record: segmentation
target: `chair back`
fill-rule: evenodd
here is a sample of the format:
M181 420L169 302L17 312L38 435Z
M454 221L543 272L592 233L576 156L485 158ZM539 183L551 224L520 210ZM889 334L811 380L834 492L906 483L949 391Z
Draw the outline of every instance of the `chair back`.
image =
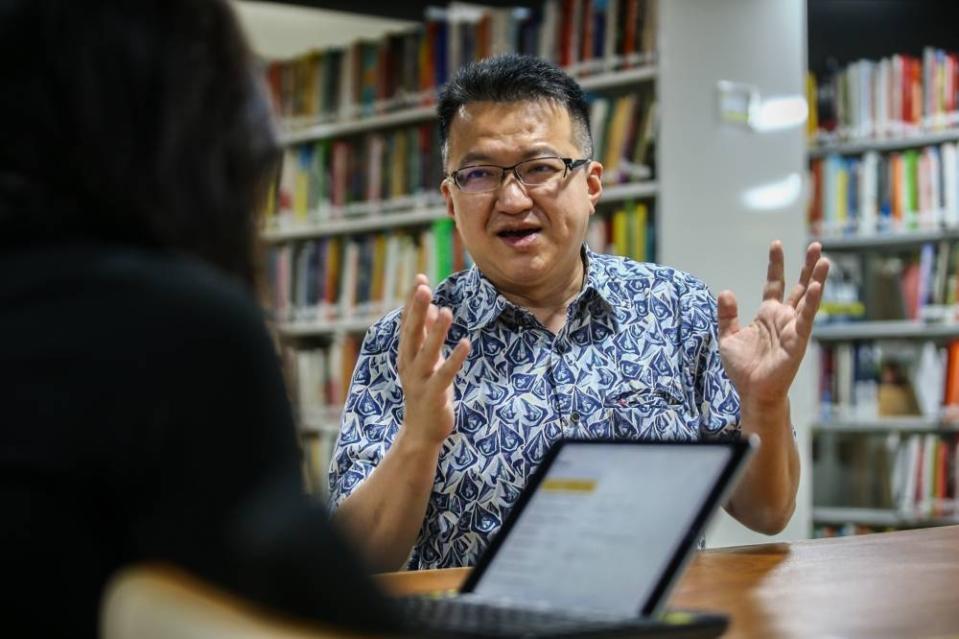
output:
M249 603L183 571L169 566L151 564L124 568L112 578L105 589L100 612L100 639L316 639L358 639L356 635L286 619Z

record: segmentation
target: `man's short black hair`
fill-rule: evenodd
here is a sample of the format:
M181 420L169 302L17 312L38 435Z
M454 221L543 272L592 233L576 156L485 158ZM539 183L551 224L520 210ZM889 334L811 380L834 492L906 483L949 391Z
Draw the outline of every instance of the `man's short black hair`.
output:
M448 136L452 121L460 107L468 103L484 101L493 102L550 101L564 106L569 112L577 142L585 157L592 157L592 143L589 122L589 106L583 90L575 80L554 64L540 58L526 55L506 54L468 63L459 69L440 94L438 106L439 123L444 164L447 158Z

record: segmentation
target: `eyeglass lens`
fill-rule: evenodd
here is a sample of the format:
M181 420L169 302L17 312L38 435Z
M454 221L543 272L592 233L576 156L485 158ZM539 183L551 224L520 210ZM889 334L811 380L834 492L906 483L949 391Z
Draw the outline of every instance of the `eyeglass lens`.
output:
M492 165L479 165L459 170L454 173L454 179L461 190L471 192L493 191L505 180L506 172L510 169ZM519 163L512 169L519 181L528 186L536 186L544 184L565 173L567 166L561 158L536 158Z

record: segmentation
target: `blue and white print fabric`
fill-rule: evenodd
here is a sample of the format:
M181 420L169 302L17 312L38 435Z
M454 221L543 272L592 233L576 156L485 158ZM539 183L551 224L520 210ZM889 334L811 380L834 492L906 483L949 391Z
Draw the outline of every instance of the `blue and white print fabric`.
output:
M454 383L455 430L444 442L425 519L407 566L412 569L474 565L553 442L561 438L688 440L739 437L740 398L723 370L718 348L715 301L701 281L679 270L591 252L584 247L587 272L583 289L568 307L566 325L556 336L527 311L507 301L475 267L451 276L435 287L434 302L453 311L453 321L445 346L447 353L464 336L471 340L472 349ZM404 420L403 392L396 368L400 321L399 308L373 325L365 337L350 388L330 472L331 504L334 509L371 474L388 450Z

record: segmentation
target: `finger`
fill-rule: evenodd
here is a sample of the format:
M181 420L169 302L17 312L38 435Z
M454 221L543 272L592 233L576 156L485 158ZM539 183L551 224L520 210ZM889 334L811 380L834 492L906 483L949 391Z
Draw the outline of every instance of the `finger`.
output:
M720 293L717 299L717 313L719 337L721 339L734 334L740 330L738 319L738 309L735 295L730 291L727 290Z
M398 357L399 361L412 361L422 344L424 337L424 321L432 295L427 283L425 275L419 274L416 279L404 309L401 321L400 338Z
M412 303L419 285L426 285L428 288L428 280L424 274L418 274L415 279L415 280L405 301L401 317L401 321L407 317L412 306Z
M439 308L436 304L430 303L427 309L425 319L424 328L427 332L431 329L437 318L439 314Z
M828 258L820 257L817 261L813 269L812 280L820 283L821 286L824 287L831 264Z
M811 273L807 287L798 297L797 304L797 310L799 303L806 293L809 285L814 282L818 282L821 288L824 288L830 266L829 258L819 257L815 263L811 268Z
M821 257L822 251L821 244L814 242L807 247L806 258L800 274L799 281L793 289L787 299L787 303L795 308L806 289L815 266Z
M773 299L778 301L782 301L785 289L783 248L780 241L776 240L771 243L769 250L769 261L767 269L767 277L763 292L763 301Z
M816 280L809 284L805 293L797 307L796 332L805 342L811 334L816 313L817 313L822 296L823 286L820 281Z
M437 361L440 357L442 347L445 341L448 330L452 322L452 313L448 308L444 308L439 311L436 319L427 335L425 343L416 355L413 366L417 374L423 377L428 377L435 371Z
M439 368L434 375L434 380L444 388L446 388L453 383L455 377L460 370L471 349L471 345L468 339L462 338L456 345L445 361Z

